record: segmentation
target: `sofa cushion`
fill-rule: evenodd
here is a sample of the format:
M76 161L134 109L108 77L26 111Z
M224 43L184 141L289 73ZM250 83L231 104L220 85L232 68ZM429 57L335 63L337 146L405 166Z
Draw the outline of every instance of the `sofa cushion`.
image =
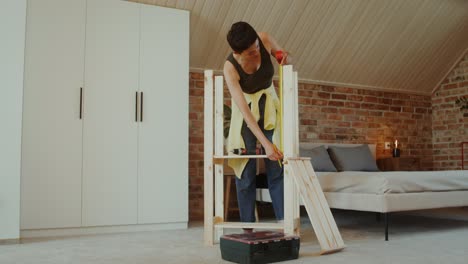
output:
M315 171L332 172L336 172L337 170L332 161L325 147L324 146L321 146L310 149L300 149L300 156L303 157L310 157L311 159L311 163Z
M355 147L349 147L329 146L328 151L333 162L338 171L379 171L379 170L368 146L366 145L363 145Z

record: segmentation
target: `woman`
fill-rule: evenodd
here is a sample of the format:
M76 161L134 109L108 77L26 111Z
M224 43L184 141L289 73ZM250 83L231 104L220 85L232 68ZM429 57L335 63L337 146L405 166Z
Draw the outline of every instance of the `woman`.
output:
M275 144L279 144L279 101L272 80L275 71L269 55L281 54L280 64L291 64L291 58L286 52L282 52L281 48L271 36L264 32L257 33L247 22L238 22L233 24L227 35L227 40L233 51L228 57L224 65L224 74L227 85L232 98L232 112L231 123L228 141L228 151L245 147L249 152L255 152L257 141L261 144L268 158L264 158L269 190L277 220L281 221L284 217L283 169L278 160L283 159L283 154L276 148ZM229 159L229 165L235 170L238 202L240 211L241 222L255 222L256 176L256 159Z

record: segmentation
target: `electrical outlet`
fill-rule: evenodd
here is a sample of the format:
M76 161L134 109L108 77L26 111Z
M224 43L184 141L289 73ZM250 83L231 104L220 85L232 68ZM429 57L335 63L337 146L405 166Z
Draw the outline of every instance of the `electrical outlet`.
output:
M390 149L391 147L391 142L385 142L385 149Z

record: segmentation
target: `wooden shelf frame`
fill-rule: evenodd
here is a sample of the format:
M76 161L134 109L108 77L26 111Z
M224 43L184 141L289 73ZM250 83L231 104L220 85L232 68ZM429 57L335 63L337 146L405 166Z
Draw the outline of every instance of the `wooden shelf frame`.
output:
M224 160L234 158L266 158L266 155L224 155L223 116L224 100L223 95L224 83L223 76L213 76L213 70L205 70L204 75L205 86L204 105L204 240L206 245L213 245L219 241L219 237L223 234L225 228L279 229L288 235L300 235L299 195L292 177L292 171L288 164L284 164L284 221L280 223L258 223L224 222ZM291 65L287 65L283 66L282 90L282 115L281 119L283 128L284 157L297 157L299 152L299 142L298 93L297 72L294 72Z

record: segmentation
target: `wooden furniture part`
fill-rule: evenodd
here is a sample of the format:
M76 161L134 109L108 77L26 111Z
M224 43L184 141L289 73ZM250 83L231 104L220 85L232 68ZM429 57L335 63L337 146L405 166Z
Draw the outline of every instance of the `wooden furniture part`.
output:
M390 157L386 158L378 159L377 162L378 167L383 171L419 171L422 169L420 159L416 157Z
M345 246L332 214L329 206L326 200L318 179L314 171L309 158L289 158L287 161L292 171L293 178L300 193L314 230L322 249L321 254L327 254L345 249Z
M189 14L185 11L114 0L87 1L83 0L45 0L40 3L30 0L28 4L27 35L23 120L21 200L21 228L27 237L28 230L42 230L64 228L153 224L152 229L186 227L188 220L188 90Z
M298 165L297 157L299 153L297 99L297 73L292 72L292 66L284 66L280 72L280 91L283 91L282 101L284 105L281 120L285 129L283 134L284 150L284 219L283 223L240 223L226 222L224 218L225 213L223 200L224 159L245 158L265 158L265 155L224 155L223 136L223 76L215 76L215 101L213 105L213 72L209 70L205 71L205 125L204 129L205 171L204 179L205 183L204 195L205 199L205 245L212 245L218 241L225 228L283 229L286 234L299 234L300 221L299 214L299 194L296 189L300 189L302 200L306 202L308 213L322 248L321 254L336 252L344 248L344 244L314 171L309 160L307 164L302 163ZM284 72L284 80L281 73ZM213 112L215 120L213 122Z
M224 228L245 228L268 229L283 229L286 234L297 234L299 231L299 213L298 196L293 182L288 172L285 172L285 205L285 214L283 223L252 223L226 222L224 218L225 211L224 206L223 180L224 176L224 163L225 159L238 158L266 158L266 155L260 155L228 156L224 155L223 120L223 76L216 76L213 83L213 70L205 70L204 132L204 203L205 211L204 232L205 245L212 245L218 241L223 232ZM284 98L292 98L287 101L288 106L292 105L294 95L297 96L297 76L292 73L292 66L287 66L285 70L288 76L285 80L285 94L288 93ZM285 146L292 146L283 152L292 156L292 150L299 147L292 147L293 142L298 142L297 138L290 135L285 142ZM289 115L291 131L297 124L297 118L293 118L293 114L298 112L286 109L284 115ZM293 107L285 107L288 109L293 109ZM215 86L215 94L213 94Z

